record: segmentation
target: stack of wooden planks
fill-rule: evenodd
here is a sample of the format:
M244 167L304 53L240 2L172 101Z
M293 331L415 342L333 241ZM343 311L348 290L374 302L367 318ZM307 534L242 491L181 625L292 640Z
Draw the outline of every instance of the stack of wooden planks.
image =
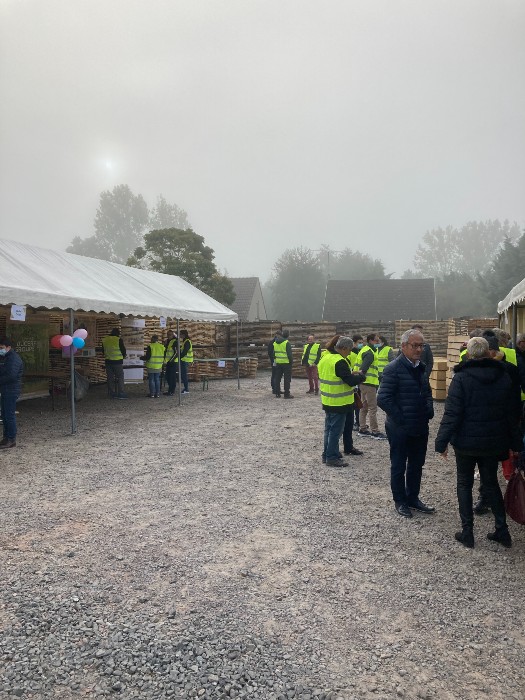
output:
M430 375L430 387L431 385L433 399L438 400L443 400L446 398L447 390L447 373L448 365L447 358L434 358L434 362L432 371Z
M446 386L447 390L454 375L453 370L454 366L459 363L459 358L462 347L469 339L469 335L456 335L454 336L449 336L448 340L447 355L447 360L448 364L447 371Z

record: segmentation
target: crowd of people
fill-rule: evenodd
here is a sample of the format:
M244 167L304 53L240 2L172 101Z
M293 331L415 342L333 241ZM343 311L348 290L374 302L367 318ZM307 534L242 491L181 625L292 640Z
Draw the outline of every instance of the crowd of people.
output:
M429 437L429 421L435 416L429 378L433 363L432 350L424 338L422 326L416 325L402 335L399 351L395 350L384 337L372 332L364 338L358 333L351 337L336 335L324 347L310 334L303 348L302 359L308 378L308 394L320 395L325 417L322 462L332 468L344 468L350 464L344 457L364 455L353 443L353 431L375 440L388 440L390 451L390 484L395 510L402 518L412 518L414 510L431 515L436 509L421 500L420 490ZM482 515L492 510L496 528L486 536L507 548L512 544L498 477L498 463L524 450L523 425L523 408L525 400L525 334L517 334L515 347L510 346L510 335L500 328L490 330L475 329L460 355L460 362L455 366L435 444L435 451L447 460L450 446L454 449L457 473L457 494L461 528L455 535L456 541L469 548L474 547L474 514ZM186 330L180 331L180 342L170 329L163 344L154 334L142 358L148 371L149 397L160 398L160 375L164 369L168 388L165 395L174 396L179 375L184 388L182 394L188 394L188 366L193 360L193 345ZM16 447L17 428L15 407L21 391L23 363L9 338L0 336L0 402L3 430L0 450ZM271 387L275 398L293 399L291 385L293 354L288 331L282 330L269 342L268 351L272 366ZM124 362L127 352L118 328L114 328L102 341L109 393L112 398L124 399ZM385 434L379 431L377 408L385 411ZM473 488L476 468L479 472L479 497L474 505Z
M402 518L412 518L414 510L430 515L436 510L420 499L422 473L428 448L429 422L435 415L429 379L433 364L433 354L420 325L415 325L402 335L398 353L378 333L368 333L365 341L361 335L333 337L323 349L313 335L308 336L302 356L309 383L308 393L320 394L325 417L324 441L321 459L328 467L343 468L349 466L344 456L364 454L353 445L352 431L379 440L388 439L390 451L390 484L395 510ZM486 536L508 548L512 543L498 479L498 463L524 450L523 425L523 407L525 399L525 334L518 334L515 348L509 347L510 335L500 329L487 330L475 329L461 353L460 361L455 367L434 449L447 460L449 444L454 448L457 472L457 492L461 529L454 536L465 547L474 548L474 513L481 515L491 509L495 519L495 529ZM290 389L293 359L288 331L283 330L267 345L272 367L271 389L276 399L281 397L281 380L284 376L284 398L293 398ZM476 468L479 472L480 494L475 506L472 493ZM385 435L378 430L377 407L385 411ZM343 437L343 452L339 447Z

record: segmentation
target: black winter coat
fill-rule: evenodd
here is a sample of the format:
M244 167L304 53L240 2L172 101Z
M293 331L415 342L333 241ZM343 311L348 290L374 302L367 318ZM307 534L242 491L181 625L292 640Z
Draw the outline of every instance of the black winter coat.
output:
M434 415L432 395L424 364L420 363L416 368L402 353L397 358L386 366L383 374L377 397L378 406L387 414L386 425L404 430L409 436L423 435L428 432L428 422Z
M509 375L502 362L489 358L479 360L467 360L454 367L455 375L450 385L446 401L444 414L435 443L435 450L440 453L444 453L449 442L458 450L474 454L492 454L507 458L509 449L519 451L522 447L514 407L514 389Z

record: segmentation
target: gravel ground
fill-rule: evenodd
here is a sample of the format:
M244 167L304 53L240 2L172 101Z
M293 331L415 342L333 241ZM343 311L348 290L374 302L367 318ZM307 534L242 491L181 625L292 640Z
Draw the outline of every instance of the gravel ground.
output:
M410 522L395 514L389 491L388 443L356 436L356 444L367 453L344 470L330 470L320 460L323 418L318 397L305 395L306 381L293 380L294 401L275 400L270 393L269 376L261 373L256 380L243 380L240 392L233 381L211 383L207 393L194 384L181 409L171 398L145 399L145 387L132 387L129 401L108 401L104 387L95 387L78 407L79 433L70 437L65 398L53 414L44 399L20 404L18 449L0 454L1 503L0 512L0 698L51 698L281 698L365 700L401 698L523 700L525 530L512 522L513 548L508 551L484 538L492 524L491 515L476 519L476 549L467 551L452 539L458 524L453 460L445 464L430 451L423 479L422 498L438 508L435 516L416 515ZM443 409L438 403L433 435Z

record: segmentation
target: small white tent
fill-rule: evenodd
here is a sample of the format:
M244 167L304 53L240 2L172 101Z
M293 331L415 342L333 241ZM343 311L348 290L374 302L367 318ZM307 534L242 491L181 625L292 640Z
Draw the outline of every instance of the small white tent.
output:
M121 314L142 317L162 317L193 321L222 322L237 321L237 314L179 277L130 267L110 262L37 247L11 241L0 240L0 305L17 304L40 308Z

